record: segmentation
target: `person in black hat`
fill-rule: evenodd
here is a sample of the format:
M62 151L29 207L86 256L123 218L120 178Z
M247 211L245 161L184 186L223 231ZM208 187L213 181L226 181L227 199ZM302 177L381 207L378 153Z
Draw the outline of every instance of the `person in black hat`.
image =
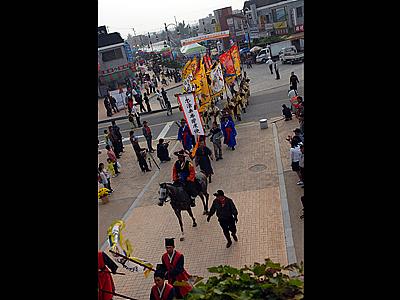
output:
M186 119L181 119L180 126L178 131L178 135L177 139L182 142L182 147L186 150L191 150L194 144L194 136L192 135L188 125L187 124L185 120Z
M184 256L179 252L175 250L174 238L166 238L165 241L166 253L164 253L161 259L162 263L162 267L160 267L161 271L164 268L166 271L165 275L168 280L168 283L173 285L175 281L187 281L191 277L188 273L184 268ZM183 297L191 291L192 287L191 285L187 285L183 286L174 286L175 294L176 299L183 299Z
M237 216L238 212L234 204L233 200L225 196L223 190L219 190L213 194L216 198L213 202L212 206L210 210L207 219L208 223L215 212L216 212L218 219L219 223L228 242L226 246L228 249L232 244L229 231L231 232L234 240L237 241L238 239L236 233L237 231L235 223L239 222Z
M178 156L178 160L174 163L173 170L173 180L175 186L183 185L186 191L189 195L191 199L191 206L195 208L195 199L198 195L198 191L195 180L195 169L191 161L187 160L185 156L185 152L182 148L180 151L174 152L174 155Z
M175 295L174 287L169 283L168 284L165 280L165 270L162 264L157 264L156 270L154 274L154 284L151 290L150 296L150 300L170 300L174 299Z

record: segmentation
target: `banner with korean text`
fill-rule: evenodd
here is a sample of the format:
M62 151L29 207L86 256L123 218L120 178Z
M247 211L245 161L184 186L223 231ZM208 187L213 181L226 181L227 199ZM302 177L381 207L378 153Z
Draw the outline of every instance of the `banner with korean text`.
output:
M187 94L178 94L177 97L179 103L182 110L184 114L185 119L188 125L190 130L193 135L205 135L204 130L200 116L195 99L195 95L194 93L191 93Z

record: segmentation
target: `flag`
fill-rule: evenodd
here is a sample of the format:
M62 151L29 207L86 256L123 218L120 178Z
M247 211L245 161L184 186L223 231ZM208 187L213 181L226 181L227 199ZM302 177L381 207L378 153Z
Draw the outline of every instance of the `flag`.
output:
M211 70L212 64L212 62L210 56L207 54L205 54L204 57L203 57L206 70L207 71Z
M195 95L194 93L191 93L187 94L179 94L177 95L178 101L183 112L187 123L192 134L193 135L204 135L204 130L200 115L197 109L197 105L195 99Z
M151 263L139 258L131 256L133 248L129 240L124 238L122 232L125 227L125 223L121 220L117 220L111 224L107 231L109 240L109 244L112 251L122 254L134 261L134 262L121 257L114 255L114 259L119 263L126 269L132 272L143 272L145 277L147 278L153 267ZM133 263L137 262L147 267L140 266Z
M211 87L211 96L214 97L219 96L224 90L224 84L225 84L223 76L223 72L220 63L217 63L215 67L211 70L210 74L211 84L210 89Z
M225 77L226 76L233 76L236 74L233 59L232 61L232 57L229 51L228 52L224 52L224 53L220 55L219 60L224 67L226 71Z
M241 72L240 63L240 58L239 51L237 45L233 45L229 50L228 52L230 53L234 64L234 66L236 73L237 76L240 76Z

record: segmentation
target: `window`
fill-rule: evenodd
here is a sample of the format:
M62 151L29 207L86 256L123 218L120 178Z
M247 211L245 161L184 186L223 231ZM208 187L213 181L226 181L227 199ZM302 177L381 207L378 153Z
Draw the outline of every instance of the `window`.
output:
M267 14L265 17L266 17L266 23L271 23L270 17L271 16Z
M273 10L273 21L275 22L279 22L286 21L286 13L284 8L280 8Z
M297 18L303 17L303 7L301 6L302 7L297 7L296 10L296 14Z
M110 50L102 53L102 58L103 62L106 62L114 60L123 58L123 56L121 48L117 48L117 49Z

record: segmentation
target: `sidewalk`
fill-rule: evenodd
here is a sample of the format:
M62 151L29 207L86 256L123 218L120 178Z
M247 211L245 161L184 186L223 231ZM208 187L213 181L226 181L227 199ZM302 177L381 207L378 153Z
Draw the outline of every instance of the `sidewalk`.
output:
M159 183L171 180L172 167L175 157L170 162L160 165L161 170L157 175L154 166L152 172L141 174L131 147L126 147L121 160L123 174L113 180L112 185L115 190L108 204L99 206L100 236L100 247L105 238L105 232L111 220L103 221L112 205L118 206L130 199L134 199L139 194L143 195L137 205L126 219L126 228L125 237L129 239L133 246L133 255L147 260L155 264L159 263L164 250L164 237L176 237L176 248L185 255L185 267L190 274L208 277L207 267L226 264L238 267L264 261L268 257L277 262L287 264L287 258L278 179L272 127L261 130L258 122L250 122L237 125L237 146L234 152L223 146L223 160L212 162L214 173L213 180L208 189L210 196L209 208L213 199L212 194L218 189L224 190L226 195L234 200L239 212L237 228L239 241L234 243L231 248L225 249L226 241L215 215L208 224L202 213L201 199L196 200L197 205L193 211L198 224L196 228L191 227L191 220L187 213L183 211L185 241L179 242L180 230L178 221L169 203L160 208L157 204ZM150 289L153 283L152 276L146 279L142 273L134 273L124 270L125 276L113 276L117 292L138 299L148 299ZM141 194L143 188L153 176L153 180ZM171 143L171 154L175 145Z
M128 109L122 110L116 113L113 112L113 114L111 117L107 117L106 110L104 106L104 98L100 98L98 101L98 123L112 122L110 121L115 120L126 118L128 114ZM149 97L149 102L153 113L158 112L162 110L160 105L156 98L156 95L152 92ZM183 82L174 83L176 82L168 82L168 86L159 84L158 88L161 92L161 87L164 87L164 90L167 91L172 89L183 85ZM178 105L176 97L169 97L169 99L173 108ZM142 88L142 93L146 92L146 90ZM138 108L139 110L139 106L135 106ZM144 105L147 109L145 103ZM148 113L143 113L146 114Z

